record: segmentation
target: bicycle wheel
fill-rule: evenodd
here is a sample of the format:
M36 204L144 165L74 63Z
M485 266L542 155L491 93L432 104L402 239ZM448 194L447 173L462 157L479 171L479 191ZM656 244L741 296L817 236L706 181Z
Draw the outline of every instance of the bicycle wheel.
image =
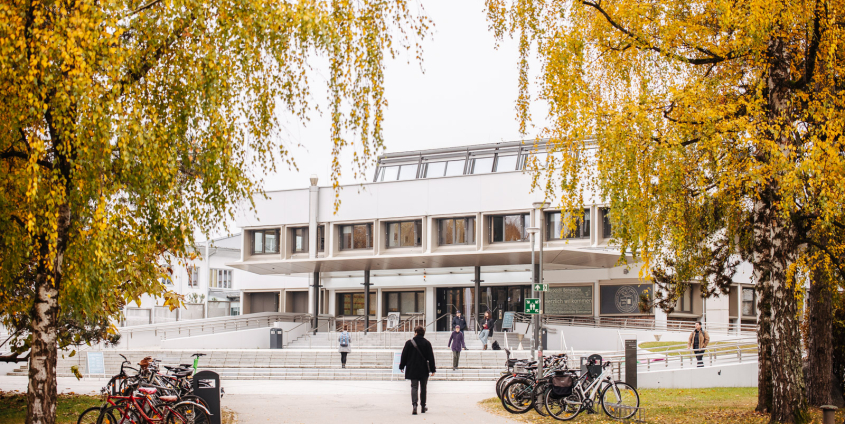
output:
M496 384L496 393L498 398L501 399L502 397L502 390L509 380L513 378L514 377L510 374L505 374L499 378Z
M81 413L77 421L77 424L97 424L100 414L104 408L100 406L92 407L87 409Z
M605 413L612 418L620 420L629 418L635 414L639 405L640 400L637 392L633 387L626 383L622 382L615 382L603 390L601 394L601 399L602 407Z
M96 422L98 424L124 424L141 423L140 419L134 411L125 411L118 406L112 406L101 410L101 411Z
M164 420L166 424L209 424L210 420L209 415L197 404L193 402L182 402L170 408Z
M548 384L543 384L535 388L534 399L534 404L533 408L539 415L544 416L548 416L547 409L545 405L546 393L551 390L551 386Z
M503 390L502 403L503 407L509 412L516 414L522 414L527 412L532 408L534 403L533 388L533 381L525 379L514 379L506 385Z
M582 410L582 403L580 395L575 390L569 397L556 397L553 395L551 390L546 392L545 399L545 404L547 412L556 419L565 421L573 419L579 415Z

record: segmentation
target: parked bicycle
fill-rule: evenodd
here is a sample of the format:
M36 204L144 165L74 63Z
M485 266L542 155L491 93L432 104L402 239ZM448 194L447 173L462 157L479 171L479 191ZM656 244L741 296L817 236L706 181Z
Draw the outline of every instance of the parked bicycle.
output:
M614 380L611 361L603 362L600 355L591 355L587 361L587 371L579 376L575 372L571 371L556 376L552 380L552 389L545 393L545 405L549 414L558 420L571 420L578 416L581 412L596 413L596 408L599 403L602 409L609 417L620 420L630 418L637 412L640 402L639 396L635 388L624 382Z

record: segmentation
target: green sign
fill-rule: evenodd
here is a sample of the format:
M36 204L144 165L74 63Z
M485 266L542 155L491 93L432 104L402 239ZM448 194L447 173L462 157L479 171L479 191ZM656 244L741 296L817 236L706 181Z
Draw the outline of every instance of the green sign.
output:
M546 283L537 283L533 284L533 290L535 291L544 292L549 291L549 285Z
M525 298L525 314L539 314L540 310L540 299L536 298Z

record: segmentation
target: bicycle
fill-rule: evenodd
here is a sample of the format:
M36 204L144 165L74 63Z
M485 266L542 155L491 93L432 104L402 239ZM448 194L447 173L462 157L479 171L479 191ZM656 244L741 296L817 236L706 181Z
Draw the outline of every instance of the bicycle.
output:
M596 413L594 406L596 402L600 403L605 414L614 419L621 420L629 418L634 415L639 407L640 401L637 391L627 383L614 380L612 374L612 365L610 361L602 363L600 355L591 355L588 359L587 371L580 376L571 388L571 394L561 396L555 395L555 390L550 390L545 393L545 403L548 414L559 420L572 420L585 410L589 413Z
M96 424L154 424L158 423L175 424L206 424L210 422L209 417L211 415L207 408L193 401L180 400L177 395L155 396L158 389L150 387L141 387L128 396L107 396L106 400L111 406L105 407L100 414Z
M545 405L545 395L550 389L550 377L556 373L567 369L567 357L565 353L543 358L545 370L542 377L537 379L535 372L536 368L535 362L526 363L522 373L515 373L511 379L506 382L502 392L501 401L504 408L509 412L516 414L526 413L532 408L543 416L547 416Z

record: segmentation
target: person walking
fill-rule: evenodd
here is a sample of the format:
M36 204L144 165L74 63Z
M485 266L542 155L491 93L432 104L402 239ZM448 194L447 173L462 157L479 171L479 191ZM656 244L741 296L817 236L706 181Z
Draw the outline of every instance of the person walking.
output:
M481 326L481 331L478 338L482 341L483 350L487 350L488 337L492 337L494 329L495 320L491 316L489 309L488 311L485 311L484 316L480 324Z
M405 379L411 381L411 396L413 408L412 415L417 415L418 398L422 414L427 411L426 401L427 393L427 384L429 376L433 376L436 371L435 359L433 354L433 350L430 342L424 338L425 330L421 325L415 328L415 336L406 342L402 351L399 368L405 375Z
M461 330L460 325L455 325L454 330L450 336L449 343L448 341L447 347L451 347L453 360L453 371L456 371L459 364L459 360L460 354L462 349L466 350L467 348L465 344L463 332Z
M346 368L347 356L351 351L351 337L348 331L348 326L344 324L343 330L340 334L338 339L339 345L338 351L341 355L341 360L342 368Z
M451 327L454 328L455 326L459 326L461 332L462 334L467 327L467 324L465 318L463 318L462 313L459 309L453 318L451 323Z
M703 354L710 340L708 333L702 329L701 323L700 321L695 323L695 330L690 335L688 343L688 349L694 350L698 363L698 367L704 367Z

